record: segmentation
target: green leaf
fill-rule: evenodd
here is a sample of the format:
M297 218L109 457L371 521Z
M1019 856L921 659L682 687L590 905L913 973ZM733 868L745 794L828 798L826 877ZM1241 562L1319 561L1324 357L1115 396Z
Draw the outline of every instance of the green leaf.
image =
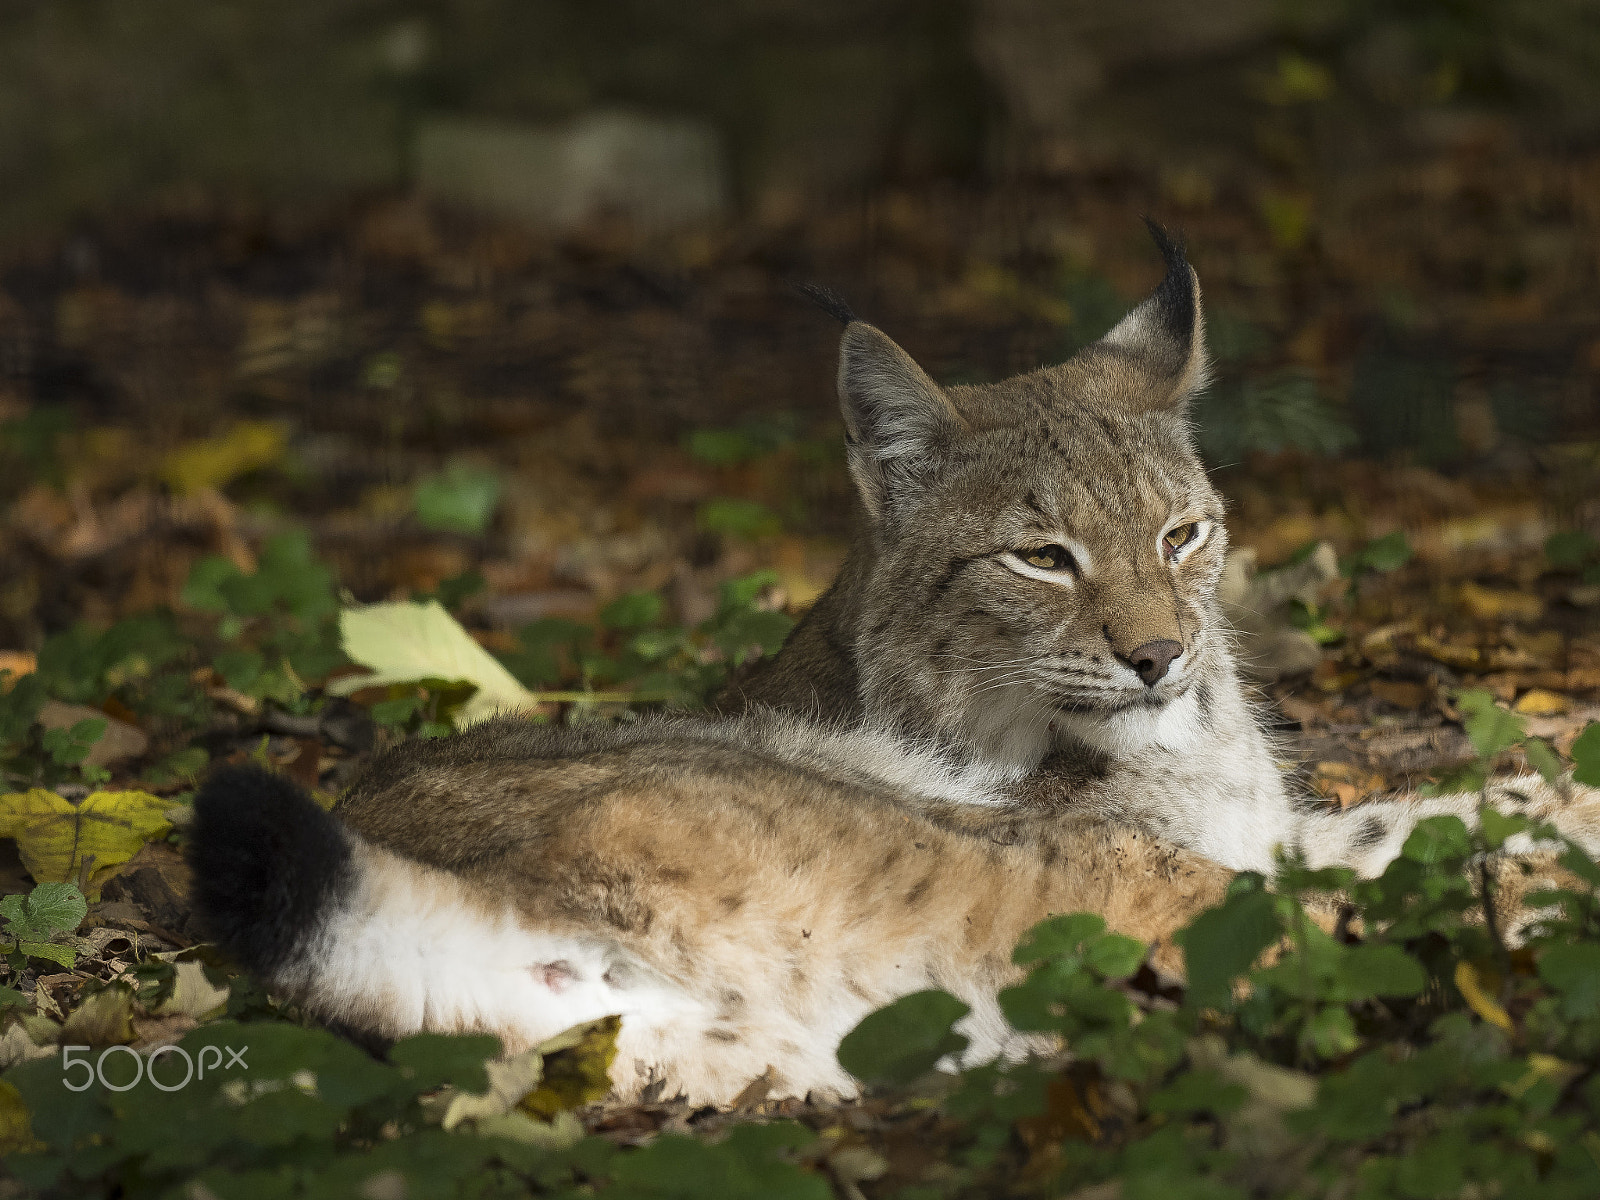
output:
M1399 529L1380 538L1370 541L1341 563L1341 573L1350 578L1365 571L1378 572L1388 572L1399 568L1411 559L1413 552L1405 533Z
M41 739L42 746L55 762L62 766L72 766L81 763L106 731L109 724L106 717L93 717L79 721L70 727L48 729L43 732Z
M1567 1018L1578 1019L1600 1015L1600 943L1583 942L1549 946L1540 956L1537 966L1540 979L1562 995L1562 1011Z
M1559 757L1547 741L1539 738L1529 737L1523 743L1523 749L1529 764L1546 782L1555 783L1565 774Z
M1110 934L1091 944L1085 954L1085 963L1105 979L1121 979L1132 975L1144 960L1147 950L1146 945L1136 939L1116 934Z
M1445 815L1426 818L1418 823L1402 847L1401 856L1411 861L1427 865L1453 860L1463 859L1471 853L1471 839L1464 823L1456 816Z
M0 986L0 1012L13 1008L28 1008L32 1006L29 999L23 992L10 987Z
M371 706L370 714L375 722L383 726L394 727L402 726L423 707L426 702L424 697L414 694L377 702Z
M1600 557L1600 542L1585 530L1567 530L1549 535L1544 548L1546 556L1551 565L1560 569L1577 570L1595 558Z
M1571 754L1575 764L1573 777L1576 782L1590 786L1600 786L1600 722L1591 722L1573 743Z
M457 608L468 598L486 590L488 583L480 571L470 569L442 581L439 585L435 597L446 609L453 610Z
M428 528L468 534L480 534L486 529L498 503L503 485L499 474L490 468L462 461L451 462L442 472L425 477L416 486L413 496L414 509L421 523Z
M1525 731L1521 716L1498 705L1491 693L1483 690L1468 690L1458 694L1455 699L1456 705L1463 715L1466 732L1479 757L1487 759L1516 744L1523 738Z
M77 929L87 912L87 902L75 884L62 882L38 883L27 898L27 914L37 928L50 930L50 934L69 933Z
M242 574L234 563L220 556L208 556L195 562L181 593L182 603L189 608L201 611L221 613L229 611L229 603L223 591L225 585L239 578Z
M781 532L782 526L778 516L766 506L756 501L725 497L708 500L699 507L696 516L697 527L708 532L722 533L750 539L766 537Z
M56 943L23 941L19 943L19 950L27 956L46 959L55 962L61 966L70 968L74 965L76 958L76 951L72 946Z
M697 461L713 466L734 466L758 457L768 449L761 441L738 429L705 429L691 432L686 439L688 452Z
M603 608L599 615L600 622L606 628L616 630L631 630L654 624L660 620L664 609L664 601L660 595L653 592L633 592L620 597Z
M1368 943L1348 948L1339 965L1338 974L1346 1000L1364 999L1375 996L1408 997L1420 994L1427 986L1427 974L1421 964L1397 945Z
M1242 875L1234 890L1221 905L1202 913L1175 937L1184 950L1187 968L1189 1002L1198 1007L1223 1007L1230 1002L1232 980L1248 971L1260 954L1283 934L1276 898L1264 890L1258 876Z
M952 1031L955 1023L970 1012L969 1006L942 990L928 990L910 994L867 1016L841 1040L837 1053L840 1064L855 1077L869 1083L906 1083L928 1072L944 1056L961 1052L969 1044L966 1038Z
M1352 1018L1343 1006L1329 1006L1318 1010L1305 1024L1302 1030L1303 1044L1307 1045L1321 1058L1334 1058L1353 1050L1359 1043Z
M266 666L264 657L258 652L242 648L228 648L220 651L213 656L212 665L228 686L242 693L249 694L260 678Z
M451 1035L424 1033L403 1039L393 1046L389 1055L390 1061L403 1072L416 1092L427 1091L448 1084L467 1092L478 1093L486 1091L489 1085L485 1067L486 1062L499 1056L501 1051L499 1039L490 1035Z
M1081 951L1084 943L1099 937L1105 931L1105 920L1097 914L1080 912L1047 918L1030 929L1013 952L1013 962L1020 965L1043 960L1076 957Z

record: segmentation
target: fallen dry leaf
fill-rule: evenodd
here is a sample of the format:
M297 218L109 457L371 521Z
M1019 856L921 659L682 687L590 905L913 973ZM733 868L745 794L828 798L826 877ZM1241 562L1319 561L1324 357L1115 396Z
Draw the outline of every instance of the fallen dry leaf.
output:
M101 884L149 840L166 834L172 827L164 814L171 801L140 791L97 791L75 804L49 789L38 788L25 792L0 795L0 837L15 839L24 866L36 882L78 882L91 901L97 898Z
M1543 615L1544 603L1537 596L1513 590L1488 588L1468 581L1460 586L1457 596L1462 606L1474 617L1483 620L1535 621Z
M1544 689L1535 688L1523 694L1512 706L1513 711L1521 714L1537 716L1547 716L1558 715L1567 711L1571 704L1566 697Z
M1368 685L1373 696L1395 707L1408 710L1422 708L1432 697L1434 689L1418 682L1371 679Z

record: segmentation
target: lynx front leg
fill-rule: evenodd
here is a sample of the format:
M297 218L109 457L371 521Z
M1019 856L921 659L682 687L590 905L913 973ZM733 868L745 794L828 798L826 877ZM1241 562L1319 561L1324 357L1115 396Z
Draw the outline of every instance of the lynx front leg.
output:
M1363 804L1349 810L1305 811L1298 816L1295 828L1296 846L1312 867L1346 865L1366 877L1378 876L1399 855L1407 838L1422 819L1442 815L1458 816L1471 828L1476 828L1483 795L1475 792L1433 797L1411 795ZM1590 855L1600 855L1600 790L1563 779L1553 784L1534 774L1493 781L1487 789L1487 801L1502 813L1523 815L1552 825L1562 835L1583 847ZM1538 841L1519 834L1508 842L1505 850L1518 856L1559 849L1559 843Z

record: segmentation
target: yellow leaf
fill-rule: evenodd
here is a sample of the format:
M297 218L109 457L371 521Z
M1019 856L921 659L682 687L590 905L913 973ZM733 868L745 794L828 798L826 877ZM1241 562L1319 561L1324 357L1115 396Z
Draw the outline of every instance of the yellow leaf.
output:
M219 437L185 443L168 454L161 466L160 476L180 494L187 495L210 488L219 488L242 475L274 465L282 459L286 445L286 430L282 425L264 422L241 422Z
M172 827L164 814L170 802L141 791L95 792L76 804L47 789L38 788L25 792L0 795L0 837L15 839L24 866L36 882L79 882L83 872L89 872L85 893L91 901L97 898L100 886L115 868L130 859L146 841L165 835Z
M11 1083L0 1080L0 1155L22 1154L36 1152L45 1148L33 1135L31 1124L31 1116L18 1089Z
M544 1057L542 1078L538 1086L521 1100L518 1108L532 1116L548 1120L563 1112L602 1100L613 1087L608 1073L617 1053L616 1040L621 1024L620 1016L609 1016L573 1028L542 1044L538 1050Z
M1460 586L1459 595L1463 607L1476 618L1483 620L1537 620L1543 615L1544 603L1536 596L1510 589L1490 589L1468 581Z
M461 705L456 722L463 726L491 717L497 712L533 708L539 701L502 665L482 648L436 600L421 604L407 602L374 604L341 612L340 629L345 653L355 662L372 670L374 675L342 677L328 685L328 692L342 695L370 687L434 680L471 683L477 690Z
M32 653L17 651L0 651L0 672L10 671L11 677L0 681L0 689L9 690L9 685L15 682L16 678L29 674L36 670L36 658Z
M85 1044L91 1046L104 1046L129 1043L135 1039L131 1021L133 1009L132 993L125 987L115 986L90 997L70 1013L62 1027L60 1039L63 1044Z
M1501 1005L1489 995L1483 986L1476 968L1469 961L1458 962L1454 977L1455 984L1470 1008L1485 1021L1496 1026L1509 1033L1513 1031L1511 1018Z
M1544 689L1534 688L1525 693L1512 707L1514 712L1536 716L1547 716L1558 715L1567 711L1569 703L1566 697Z

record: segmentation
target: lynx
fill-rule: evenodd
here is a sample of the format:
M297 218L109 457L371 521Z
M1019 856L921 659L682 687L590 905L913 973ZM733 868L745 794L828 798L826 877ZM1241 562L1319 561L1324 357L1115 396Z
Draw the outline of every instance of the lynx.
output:
M1476 814L1474 797L1403 801L1339 816L1292 803L1243 688L1215 594L1227 543L1222 506L1191 445L1184 405L1206 377L1198 284L1179 248L1157 232L1169 268L1161 286L1103 339L1063 364L993 386L941 389L880 331L848 318L839 383L861 526L845 570L771 665L741 692L744 716L657 718L610 729L548 729L503 716L448 739L402 745L377 758L330 815L287 781L249 768L218 773L198 795L190 848L200 906L222 944L265 981L323 1018L388 1038L424 1030L493 1032L513 1051L600 1015L623 1015L613 1082L623 1098L655 1085L698 1102L726 1102L763 1072L774 1095L849 1096L857 1087L834 1057L839 1038L873 1008L917 989L943 987L972 1006L963 1026L974 1059L1023 1052L995 1005L1019 934L1052 912L1098 911L1113 929L1151 941L1157 966L1179 968L1169 935L1223 896L1236 868L1271 870L1275 847L1299 847L1311 861L1380 869L1421 814ZM1600 795L1523 780L1501 791L1600 850Z

